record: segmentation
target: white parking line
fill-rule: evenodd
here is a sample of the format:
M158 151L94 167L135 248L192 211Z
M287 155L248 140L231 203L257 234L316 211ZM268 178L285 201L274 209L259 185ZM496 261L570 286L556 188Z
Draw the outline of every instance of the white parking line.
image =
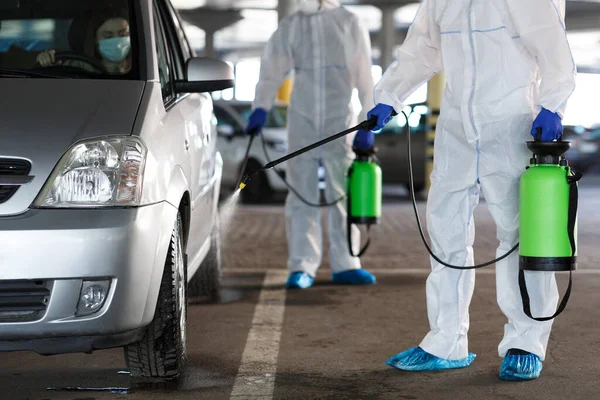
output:
M271 400L273 396L278 355L285 308L286 292L284 285L288 272L284 270L261 270L266 273L255 310L251 328L248 335L240 366L233 387L230 398L235 399L254 399Z
M385 275L410 275L429 274L431 269L419 268L406 269L376 268L372 269L368 267L368 271L376 275L378 274ZM226 273L234 274L255 273L276 272L287 276L287 271L278 269L243 268L224 268ZM573 272L574 275L600 275L600 269L580 269ZM477 274L490 275L495 274L495 268L484 268L477 270ZM330 270L327 270L327 274L329 274Z

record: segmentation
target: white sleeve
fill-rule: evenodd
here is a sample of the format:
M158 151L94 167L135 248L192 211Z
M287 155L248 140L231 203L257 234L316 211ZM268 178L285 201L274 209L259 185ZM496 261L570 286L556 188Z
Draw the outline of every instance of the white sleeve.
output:
M261 59L261 63L259 81L256 87L253 109L262 108L268 111L272 108L278 91L286 77L293 67L293 59L290 46L289 29L289 24L287 20L283 20L278 28L271 37L266 45Z
M375 103L381 103L393 106L398 113L402 110L404 101L417 89L437 73L442 71L441 41L440 30L433 16L433 8L430 0L422 0L414 21L409 29L405 40L396 53L396 60L387 70L375 89L374 94Z
M536 58L540 69L542 80L540 90L540 106L557 113L563 118L567 101L575 89L576 67L567 38L564 20L565 6L562 0L505 0L511 17L517 31L524 45Z
M370 38L368 28L357 18L353 20L351 28L351 34L347 36L347 40L353 41L346 45L353 50L349 55L348 65L351 70L351 74L354 86L358 91L359 98L361 105L361 111L359 115L359 121L366 121L366 115L368 111L374 107L373 96L373 91L374 83L372 73L372 54Z

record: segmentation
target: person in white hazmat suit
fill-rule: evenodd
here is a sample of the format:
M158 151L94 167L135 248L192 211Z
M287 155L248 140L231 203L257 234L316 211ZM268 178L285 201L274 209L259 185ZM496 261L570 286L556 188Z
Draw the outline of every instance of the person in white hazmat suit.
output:
M562 133L562 119L567 101L575 87L576 68L567 39L564 21L565 0L423 0L404 43L397 52L396 59L376 86L374 95L377 106L367 114L377 116L379 129L387 123L393 110L400 112L407 97L435 74L444 71L447 80L434 143L435 158L427 207L427 222L434 253L448 264L465 266L474 265L473 249L474 231L473 211L482 190L497 227L498 257L506 253L519 241L519 179L530 157L525 143L541 128L543 142L558 139ZM474 291L475 271L449 269L432 260L432 270L426 285L428 315L431 330L419 345L387 360L387 365L406 370L436 370L467 367L476 356L468 352L469 305ZM540 374L553 321L538 322L526 316L523 311L518 284L519 259L516 252L496 265L497 302L508 319L498 353L503 359L499 377L506 380L536 379ZM552 315L556 308L559 292L552 272L525 272L534 315Z
M357 124L357 117L351 106L352 92L357 88L362 108L362 121L366 115L366 111L374 105L372 98L374 84L371 71L371 45L368 31L356 15L340 6L339 0L305 0L299 11L282 20L277 30L268 41L262 57L259 82L256 88L255 99L247 130L247 134L257 134L264 126L268 109L272 108L279 88L290 71L294 70L294 85L288 112L288 133L289 153ZM286 225L289 253L288 266L290 273L287 283L287 288L307 288L311 286L322 259L321 209L306 205L290 191L285 205ZM346 137L288 161L286 165L286 179L308 202L319 203L318 169L321 162L326 172L326 197L330 203L345 196L345 175L354 157L352 151L352 137ZM346 201L340 201L327 209L330 248L329 257L333 273L332 281L342 284L375 284L375 276L361 269L360 259L351 255L347 242ZM372 146L373 133L361 131L355 135L355 146ZM355 244L360 243L360 232L353 226L352 239Z

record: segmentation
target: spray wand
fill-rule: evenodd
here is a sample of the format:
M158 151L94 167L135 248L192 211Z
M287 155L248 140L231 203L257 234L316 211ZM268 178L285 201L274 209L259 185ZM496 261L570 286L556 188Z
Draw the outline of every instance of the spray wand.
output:
M239 189L241 190L245 188L249 182L252 175L272 168L288 160L296 157L307 152L359 130L371 131L375 128L377 121L377 117L374 116L370 119L362 122L356 126L343 131L289 154L276 160L270 162L261 168L250 172L242 177L239 183ZM249 150L252 142L250 142L248 149ZM242 169L242 172L245 168L245 164Z

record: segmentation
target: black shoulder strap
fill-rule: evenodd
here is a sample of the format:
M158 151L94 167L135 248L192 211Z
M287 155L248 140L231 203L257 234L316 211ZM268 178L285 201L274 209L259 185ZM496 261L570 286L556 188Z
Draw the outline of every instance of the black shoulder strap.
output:
M365 244L360 250L358 254L355 254L353 249L352 238L351 229L352 231L352 225L350 221L348 220L347 230L348 244L350 253L352 257L360 257L365 254L365 253L369 247L371 242L370 232L371 224L367 225L367 240Z
M360 257L365 254L371 243L370 230L371 224L367 225L367 240L364 246L360 250L358 254L354 254L352 239L352 227L353 225L350 219L351 207L351 196L350 191L348 191L347 198L347 224L346 228L347 232L347 239L349 251L352 257Z

